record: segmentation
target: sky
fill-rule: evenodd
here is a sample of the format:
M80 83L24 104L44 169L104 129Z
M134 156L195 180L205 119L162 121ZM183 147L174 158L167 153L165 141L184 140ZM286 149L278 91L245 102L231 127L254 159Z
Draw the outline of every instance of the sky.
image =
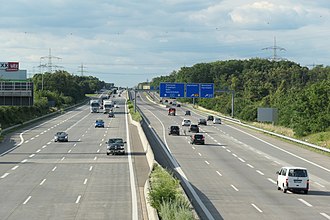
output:
M113 83L117 86L133 87L142 82L150 81L155 77L166 75L197 63L203 63L221 60L263 58L274 58L289 60L311 68L316 65L330 66L330 0L188 0L46 0L9 0L0 5L0 62L20 62L20 69L26 69L28 77L44 71L64 70L76 75L93 76L108 83Z

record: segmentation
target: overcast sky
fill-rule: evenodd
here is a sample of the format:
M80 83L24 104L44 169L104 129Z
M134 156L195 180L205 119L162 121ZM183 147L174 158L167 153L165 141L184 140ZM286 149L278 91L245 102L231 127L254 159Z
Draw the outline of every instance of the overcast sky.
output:
M330 0L208 0L61 0L11 0L2 3L0 9L0 62L15 61L20 62L20 69L26 69L29 76L49 69L39 67L49 63L49 49L51 49L51 62L54 69L63 69L73 74L92 75L106 82L112 82L119 86L133 86L161 75L167 75L183 66L191 66L197 63L231 59L268 58L273 57L274 37L276 37L278 58L284 58L309 67L322 64L326 66L330 64Z

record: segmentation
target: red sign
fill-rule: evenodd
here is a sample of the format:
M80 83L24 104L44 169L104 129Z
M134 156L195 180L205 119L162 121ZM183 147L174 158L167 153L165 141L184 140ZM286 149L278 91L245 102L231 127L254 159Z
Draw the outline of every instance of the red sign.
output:
M7 65L6 71L18 71L19 69L19 62L8 62L8 67Z

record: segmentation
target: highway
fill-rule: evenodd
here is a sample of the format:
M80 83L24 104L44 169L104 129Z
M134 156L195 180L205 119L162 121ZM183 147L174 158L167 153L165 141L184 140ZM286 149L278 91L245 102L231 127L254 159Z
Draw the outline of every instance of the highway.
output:
M141 209L141 200L137 184L134 165L135 161L132 155L131 143L137 140L132 140L127 118L128 116L124 98L115 97L119 107L115 109L115 118L108 118L106 113L90 113L89 106L85 105L54 118L24 129L12 135L11 139L1 144L0 171L0 186L1 190L0 203L0 219L90 219L144 219ZM127 141L126 155L106 155L106 141L111 137L121 137ZM53 142L54 134L58 131L66 131L69 135L69 142ZM94 128L95 120L100 118L105 121L105 128ZM17 146L11 150L11 146Z
M167 130L170 125L181 125L183 118L190 118L194 124L200 118L206 118L207 114L192 110L192 116L184 116L185 107L177 107L177 116L168 116L166 108L160 105L158 101L152 102L141 92L136 100L137 104L150 123L150 127L154 130L162 144L158 146L154 144L155 159L166 167L172 167L176 173L180 175L182 180L188 184L191 191L187 193L192 201L202 220L204 219L330 219L330 162L329 157L304 149L280 140L226 121L221 124L212 125L209 121L207 126L200 126L202 132L206 138L206 145L189 145L189 134L177 136L168 135ZM300 193L284 193L276 188L276 172L283 166L300 166L308 169L310 177L310 190L307 195ZM174 160L164 159L166 152L170 152Z

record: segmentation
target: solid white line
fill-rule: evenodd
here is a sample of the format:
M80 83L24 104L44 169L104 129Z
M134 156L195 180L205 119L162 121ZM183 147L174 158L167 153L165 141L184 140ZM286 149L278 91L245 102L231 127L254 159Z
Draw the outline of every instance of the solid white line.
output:
M264 212L259 208L255 205L255 204L251 203L252 206L261 213Z
M15 166L10 170L15 170L20 166L17 165Z
M35 156L35 154L31 154L29 157L31 158Z
M317 182L313 182L318 185L319 185L319 186L324 188L325 186Z
M222 176L222 174L218 171L215 172L220 176Z
M0 178L2 179L9 175L11 173L7 173L3 174Z
M20 162L23 163L27 162L27 159L25 159Z
M257 172L261 175L263 175L265 174L258 170L255 171Z
M210 163L207 161L204 162L209 165Z
M88 181L87 178L85 179L83 184L86 185L87 181Z
M330 220L330 216L325 213L320 213L321 215Z
M57 168L56 166L52 169L53 173Z
M306 201L302 199L297 199L303 203L307 206L312 207L312 205Z
M246 165L250 167L250 168L254 168L252 165L248 164Z
M81 195L80 194L77 198L75 203L77 204L77 202L78 204L81 198Z
M236 191L240 191L233 185L230 186Z
M267 178L269 181L275 184L276 184L276 181L272 180L274 179L268 178Z
M89 171L92 171L93 167L94 166L90 166Z
M43 185L46 180L47 179L43 179L41 183L38 185Z
M28 203L27 202L31 199L31 196L29 196L23 203L24 205Z

